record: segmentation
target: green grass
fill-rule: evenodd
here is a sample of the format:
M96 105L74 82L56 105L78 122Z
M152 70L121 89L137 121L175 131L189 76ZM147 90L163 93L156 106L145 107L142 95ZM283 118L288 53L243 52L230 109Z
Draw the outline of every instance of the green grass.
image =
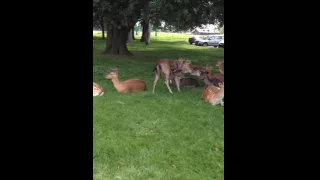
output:
M152 41L150 45L146 46L138 41L128 43L129 50L134 53L135 57L112 56L101 54L105 47L105 40L100 40L101 33L94 33L93 39L94 53L93 71L94 81L102 86L105 92L103 97L94 97L94 180L101 180L220 180L224 179L224 108L220 106L213 106L204 102L201 96L203 87L192 89L181 89L180 94L176 88L172 88L174 94L169 94L162 76L157 86L155 94L152 94L152 86L154 78L153 67L158 59L163 58L176 59L180 56L187 58L197 65L215 64L218 59L224 59L224 49L201 47L188 44L187 40L189 35L159 33L156 38L152 32ZM119 66L121 80L132 79L140 79L146 81L149 91L133 94L118 94L111 81L104 78L110 68ZM219 72L215 66L213 71Z

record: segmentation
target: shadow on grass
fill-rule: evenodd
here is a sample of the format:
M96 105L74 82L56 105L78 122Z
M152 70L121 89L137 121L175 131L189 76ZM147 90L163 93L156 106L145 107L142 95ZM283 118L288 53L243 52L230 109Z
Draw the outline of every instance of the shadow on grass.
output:
M128 60L134 60L145 61L150 62L150 61L154 62L161 58L173 59L177 59L178 57L182 57L186 58L190 60L196 64L204 64L209 61L215 63L219 59L223 59L224 55L223 49L210 48L206 47L192 47L196 45L191 45L185 41L174 41L154 40L151 44L147 46L142 42L138 39L128 43L128 47L129 51L135 55L131 57L130 56L116 55L109 55L104 53L105 41L100 38L95 38L100 42L95 42L97 47L94 47L94 54L102 56L108 56L107 60L108 59L121 60L127 61Z

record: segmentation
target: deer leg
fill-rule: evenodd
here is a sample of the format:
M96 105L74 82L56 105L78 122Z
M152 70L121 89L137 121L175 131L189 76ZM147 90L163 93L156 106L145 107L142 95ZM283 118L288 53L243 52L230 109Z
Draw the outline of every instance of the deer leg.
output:
M169 85L168 79L167 81L166 79L165 83L170 93L173 94L173 93Z
M156 92L155 91L155 87L160 77L160 73L159 75L156 71L155 73L155 78L153 86L153 90L152 93Z
M175 80L178 91L180 92L180 77L175 76L174 78Z
M173 94L173 93L169 85L169 75L166 75L165 73L165 83L170 93Z

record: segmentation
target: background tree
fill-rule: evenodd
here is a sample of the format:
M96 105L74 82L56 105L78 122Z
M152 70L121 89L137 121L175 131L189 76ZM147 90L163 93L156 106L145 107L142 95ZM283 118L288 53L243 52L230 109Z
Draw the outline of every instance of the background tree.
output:
M93 1L93 26L96 27L97 27L97 26L101 28L102 32L102 39L105 39L105 31L104 20L103 7L102 7L100 2L98 1Z
M148 45L150 41L150 30L149 25L151 24L157 28L163 20L166 24L166 28L176 31L186 30L200 26L203 24L219 24L221 27L224 23L224 0L116 0L118 1L110 0L92 0L96 3L100 3L105 24L107 28L107 41L105 51L105 53L114 54L133 55L128 49L126 43L128 39L128 33L134 26L139 19L142 25L142 40Z
M104 20L106 24L107 28L107 40L106 44L105 53L110 54L132 55L132 53L128 50L127 45L128 32L132 29L140 17L141 15L141 10L143 7L144 0L116 0L118 1L110 0L95 0L101 3L104 9L103 12L104 16Z

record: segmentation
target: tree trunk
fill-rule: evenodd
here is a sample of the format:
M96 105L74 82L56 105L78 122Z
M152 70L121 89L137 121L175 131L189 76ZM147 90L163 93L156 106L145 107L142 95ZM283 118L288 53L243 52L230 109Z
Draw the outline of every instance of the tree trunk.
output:
M111 26L108 26L106 48L104 53L114 55L134 55L128 50L127 45L127 41L129 29L125 27L121 27L121 29Z
M146 0L143 8L143 15L142 28L143 28L142 33L141 40L140 40L141 42L145 42L146 45L150 44L149 43L150 34L149 30L150 14L150 1L148 0L147 2Z
M151 34L150 29L150 21L148 18L148 20L143 22L142 35L140 41L141 42L145 42L145 43L147 46L150 42L150 32Z
M135 40L135 34L134 36L135 31L134 33L134 28L132 28L132 39Z
M105 39L105 32L104 23L102 19L100 22L100 25L102 29L102 39Z
M132 33L133 29L131 29L128 33L128 42L134 41L133 40Z
M144 42L145 30L145 24L143 20L141 24L142 26L142 35L140 41L140 42Z

